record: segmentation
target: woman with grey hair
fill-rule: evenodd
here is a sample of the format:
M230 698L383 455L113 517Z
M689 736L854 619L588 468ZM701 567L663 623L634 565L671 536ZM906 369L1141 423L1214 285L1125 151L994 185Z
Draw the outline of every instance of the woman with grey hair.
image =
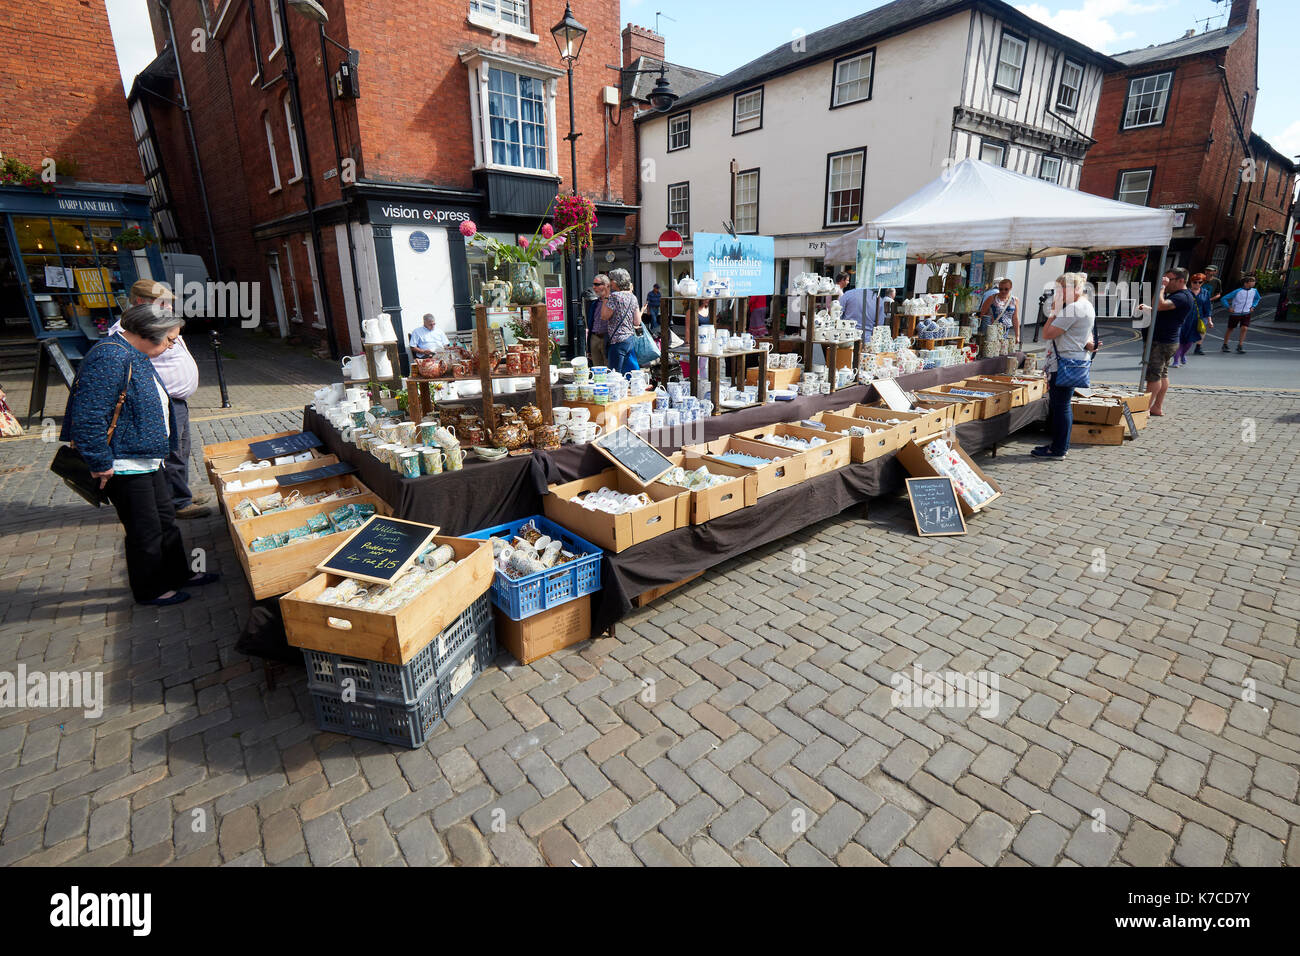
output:
M627 270L619 268L610 271L609 278L614 290L605 300L601 313L607 325L606 333L607 353L609 365L621 373L634 370L640 367L635 355L634 340L641 326L643 310L632 291L632 280Z
M218 579L215 573L190 574L187 553L176 525L172 495L162 467L169 452L172 421L168 396L150 360L175 345L184 320L170 311L151 304L133 306L121 316L121 329L95 346L84 358L65 413L62 437L75 445L115 508L125 530L127 571L131 591L137 603L160 606L182 603L190 597L180 586L206 584Z

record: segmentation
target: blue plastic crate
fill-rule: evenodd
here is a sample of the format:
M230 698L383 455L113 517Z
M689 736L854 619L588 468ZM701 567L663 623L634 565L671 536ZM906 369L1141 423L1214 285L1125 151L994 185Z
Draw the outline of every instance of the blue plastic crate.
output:
M566 602L600 590L600 570L603 553L601 549L541 516L533 516L491 528L469 533L465 537L484 540L493 537L512 539L525 524L533 521L540 532L562 542L566 550L584 555L571 562L517 579L510 578L498 571L494 576L491 592L494 604L514 620L521 620Z
M344 679L353 679L356 700L411 706L418 702L451 660L468 644L494 627L492 608L486 593L471 604L456 620L433 639L410 661L402 666L320 651L303 649L309 691L323 691L337 696L342 692Z

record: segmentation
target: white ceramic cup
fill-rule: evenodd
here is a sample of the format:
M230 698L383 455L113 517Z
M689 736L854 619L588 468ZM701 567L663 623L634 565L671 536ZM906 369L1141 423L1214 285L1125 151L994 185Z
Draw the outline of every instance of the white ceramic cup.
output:
M586 408L575 408L570 409L569 418L571 422L579 424L588 422L590 418L590 410Z
M558 406L553 408L553 418L556 425L565 424L569 421L572 409L565 406Z

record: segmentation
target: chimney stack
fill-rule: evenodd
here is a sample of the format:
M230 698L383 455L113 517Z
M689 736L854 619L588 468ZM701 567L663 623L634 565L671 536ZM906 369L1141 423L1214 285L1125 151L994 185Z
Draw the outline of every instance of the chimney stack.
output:
M622 30L622 66L630 66L641 55L661 61L665 58L665 39L651 29L629 24Z
M1232 0L1227 27L1243 26L1248 24L1256 15L1256 0Z

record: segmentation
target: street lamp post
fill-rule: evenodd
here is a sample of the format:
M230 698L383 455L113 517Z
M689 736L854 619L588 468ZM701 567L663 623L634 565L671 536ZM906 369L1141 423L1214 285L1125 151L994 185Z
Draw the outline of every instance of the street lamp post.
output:
M578 196L576 149L576 140L581 134L576 131L575 108L573 89L573 67L580 54L587 30L574 16L567 1L564 16L551 30L561 57L565 63L567 72L570 128L567 138L570 144L571 160L571 193ZM571 284L570 313L571 318L569 339L571 352L577 354L578 325L582 322L579 289L582 284L581 253L571 250L570 255L574 266Z

